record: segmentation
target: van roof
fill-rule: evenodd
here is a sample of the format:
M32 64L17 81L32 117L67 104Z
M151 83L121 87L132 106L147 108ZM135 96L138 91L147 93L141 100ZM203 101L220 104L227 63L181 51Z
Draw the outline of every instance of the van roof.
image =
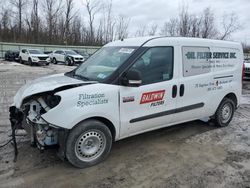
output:
M153 46L172 45L176 45L180 44L185 45L202 45L217 46L234 47L241 48L241 43L228 41L209 39L198 38L186 37L162 37L153 36L149 37L144 37L130 38L122 40L118 40L107 44L105 47L110 46L132 46L130 47L137 46Z

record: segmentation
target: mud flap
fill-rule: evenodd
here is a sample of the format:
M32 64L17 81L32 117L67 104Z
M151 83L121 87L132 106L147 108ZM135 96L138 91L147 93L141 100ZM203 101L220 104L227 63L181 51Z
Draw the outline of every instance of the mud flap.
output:
M63 161L67 160L66 159L66 143L69 132L69 130L65 129L59 129L58 132L58 140L59 148L57 154L58 157Z
M14 161L15 163L17 159L18 151L17 147L15 131L18 129L22 129L22 123L23 117L23 113L16 108L15 106L11 106L9 109L10 116L9 118L11 125L12 132L12 136L14 151Z

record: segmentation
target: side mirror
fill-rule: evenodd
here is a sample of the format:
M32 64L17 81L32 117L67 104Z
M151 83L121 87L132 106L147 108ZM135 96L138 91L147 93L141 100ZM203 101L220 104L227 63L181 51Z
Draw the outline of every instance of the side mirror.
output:
M131 69L127 72L125 72L121 79L121 81L122 85L127 86L134 87L138 87L142 84L141 75L140 71L133 69Z

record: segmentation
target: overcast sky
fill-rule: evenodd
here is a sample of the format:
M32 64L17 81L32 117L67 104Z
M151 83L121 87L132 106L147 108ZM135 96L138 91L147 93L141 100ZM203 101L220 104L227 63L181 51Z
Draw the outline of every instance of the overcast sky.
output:
M242 29L236 33L233 34L231 38L233 40L250 43L250 0L113 0L113 12L115 16L120 14L131 18L129 29L131 34L144 25L156 23L161 27L165 21L173 17L177 17L180 9L183 3L188 4L190 14L191 13L200 13L204 8L210 7L214 11L215 17L217 21L221 21L223 14L233 12L237 14L242 27ZM83 1L85 0L78 0Z

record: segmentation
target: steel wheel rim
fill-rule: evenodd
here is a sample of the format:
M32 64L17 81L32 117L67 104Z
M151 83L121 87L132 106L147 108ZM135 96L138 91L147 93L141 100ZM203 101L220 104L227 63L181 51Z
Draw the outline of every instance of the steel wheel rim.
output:
M82 161L86 162L90 162L95 160L99 157L101 156L105 149L106 145L106 138L103 132L102 132L98 130L90 130L86 132L85 132L79 136L76 142L75 147L75 152L77 157Z
M231 105L227 103L227 104L224 105L221 112L222 119L222 123L226 123L230 120L232 113L232 105Z

